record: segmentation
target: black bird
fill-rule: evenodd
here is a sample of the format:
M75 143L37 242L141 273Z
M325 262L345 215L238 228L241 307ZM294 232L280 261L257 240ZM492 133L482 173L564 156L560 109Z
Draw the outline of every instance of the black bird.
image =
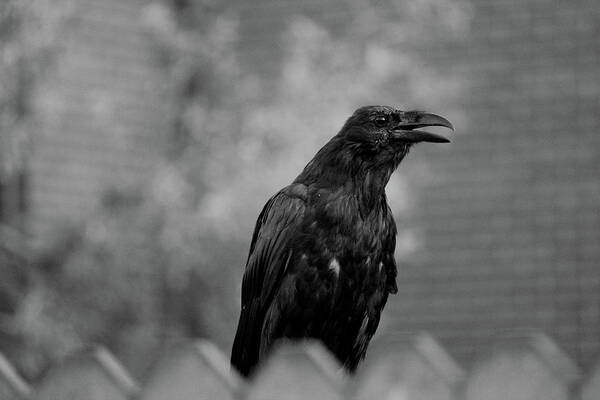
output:
M315 338L321 340L349 371L353 371L365 354L367 346L379 323L380 315L390 293L397 293L396 277L397 271L394 255L396 240L396 225L386 200L385 187L391 175L416 142L450 142L445 137L415 129L430 126L453 127L448 120L437 115L418 111L403 111L387 106L366 106L356 110L337 135L321 148L292 184L282 189L269 200L259 215L253 235L242 284L241 313L232 351L231 362L243 376L248 376L278 338Z

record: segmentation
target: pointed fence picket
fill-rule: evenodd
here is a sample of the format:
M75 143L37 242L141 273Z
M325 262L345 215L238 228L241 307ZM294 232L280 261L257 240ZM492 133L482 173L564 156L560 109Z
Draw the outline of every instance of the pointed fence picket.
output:
M0 353L0 400L214 400L292 400L299 399L322 400L494 400L498 399L525 400L600 400L600 363L583 375L569 357L547 335L531 334L501 340L484 353L467 372L451 358L440 343L427 333L412 337L395 335L379 338L372 344L367 358L354 376L347 375L333 356L317 341L281 343L249 379L242 379L229 365L228 358L211 343L203 340L181 344L165 351L146 380L140 387L114 357L105 348L97 347L76 353L53 366L36 382L31 384L22 379L8 361Z
M389 399L434 400L454 400L458 386L464 378L464 372L432 336L423 332L414 337L407 337L399 335L384 337L375 341L370 349L368 358L351 385L351 391L358 400Z
M521 400L535 400L539 399L554 400L567 400L572 398L574 385L579 379L581 374L576 366L560 348L546 336L541 334L535 334L511 338L502 341L495 346L488 355L479 360L476 364L465 386L465 400L498 400L502 399Z
M75 354L49 370L35 386L31 398L35 400L74 400L78 399L95 400L126 400L132 398L139 390L137 385L121 365L108 351L101 347L91 349Z
M0 400L19 400L27 398L31 392L30 388L4 356L0 353Z
M211 343L200 339L194 343L183 344L167 352L157 364L146 385L139 396L139 400L159 400L163 399L176 400L186 400L190 399L207 400L211 399L228 400L237 399L244 383L235 370L230 369L228 359Z
M296 343L280 343L271 356L265 363L253 376L243 399L250 400L303 400L307 399L342 400L342 391L346 377L339 364L320 343L311 341Z

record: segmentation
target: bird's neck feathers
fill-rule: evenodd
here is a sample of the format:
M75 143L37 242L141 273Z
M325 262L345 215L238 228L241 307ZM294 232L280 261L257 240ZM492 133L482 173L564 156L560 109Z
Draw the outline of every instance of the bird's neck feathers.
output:
M325 145L306 166L301 174L296 178L295 182L326 189L337 190L341 189L356 196L365 208L371 208L385 198L385 188L392 174L409 151L409 145L390 155L372 156L358 143L349 143L342 137L336 136Z

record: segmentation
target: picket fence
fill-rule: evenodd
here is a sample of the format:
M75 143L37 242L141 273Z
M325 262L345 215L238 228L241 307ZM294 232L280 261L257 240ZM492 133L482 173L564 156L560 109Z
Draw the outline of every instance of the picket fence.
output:
M0 400L205 400L272 400L321 400L345 399L368 400L576 400L600 400L600 364L584 375L551 339L542 334L529 334L500 341L479 358L467 372L461 368L431 335L421 334L410 338L395 336L384 337L373 343L366 360L355 375L349 376L341 370L335 359L317 342L285 343L280 345L251 379L246 380L230 369L227 357L211 343L203 340L179 345L166 352L143 385L138 384L106 349L98 347L72 355L49 369L39 381L31 384L24 381L6 359L0 355Z

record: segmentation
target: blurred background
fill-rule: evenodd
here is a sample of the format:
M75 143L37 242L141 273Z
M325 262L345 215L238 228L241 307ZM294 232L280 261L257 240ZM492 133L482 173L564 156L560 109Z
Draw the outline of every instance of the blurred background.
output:
M449 146L422 145L414 149L391 180L387 193L398 223L399 294L390 298L378 334L430 332L463 364L468 365L499 337L537 330L549 334L584 369L596 360L600 351L600 49L600 3L594 1L438 0L324 1L242 0L4 0L0 5L0 349L26 377L35 378L53 361L89 343L104 343L136 376L144 376L164 346L187 337L207 337L228 353L238 316L241 279L254 223L265 201L281 187L291 182L321 145L334 135L357 105L388 104L407 109L423 109L449 117L457 129Z

